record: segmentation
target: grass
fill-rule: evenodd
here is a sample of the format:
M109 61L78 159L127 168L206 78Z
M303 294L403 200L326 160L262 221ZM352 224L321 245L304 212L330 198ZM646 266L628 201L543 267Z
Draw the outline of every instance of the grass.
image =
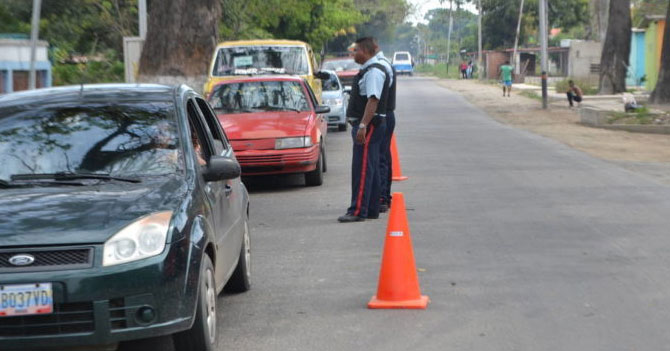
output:
M528 90L524 90L520 92L519 91L519 95L534 99L534 100L541 101L542 101L542 97L537 94L533 91Z
M569 88L569 83L568 85L569 80L573 80L575 84L581 89L584 95L596 95L598 92L598 87L589 83L578 79L572 78L568 78L563 80L556 83L555 86L556 92L567 92Z
M439 63L434 65L426 64L420 64L415 67L415 72L427 74L435 76L439 78L444 78L457 79L461 76L457 65L450 65L448 71L445 63Z
M655 120L655 115L651 114L647 107L643 107L635 112L614 112L608 120L608 124L617 124L640 125L650 124Z

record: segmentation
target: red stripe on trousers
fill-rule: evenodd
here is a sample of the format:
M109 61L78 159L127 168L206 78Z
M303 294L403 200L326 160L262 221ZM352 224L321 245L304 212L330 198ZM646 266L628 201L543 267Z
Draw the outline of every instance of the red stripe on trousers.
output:
M356 205L356 209L354 213L354 217L359 215L365 187L365 181L367 165L368 146L372 135L374 131L374 126L370 125L369 131L365 141L363 153L362 168L358 195Z

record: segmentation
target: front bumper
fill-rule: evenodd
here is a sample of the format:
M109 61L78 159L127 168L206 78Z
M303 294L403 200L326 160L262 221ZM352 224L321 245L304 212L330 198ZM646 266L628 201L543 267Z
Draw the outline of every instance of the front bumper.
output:
M315 170L319 155L320 146L317 144L307 148L302 148L279 150L252 150L236 151L236 157L241 167L243 176L294 173L300 173L309 172Z
M79 270L0 274L0 284L24 284L40 282L52 282L53 289L54 313L47 315L12 317L0 317L0 344L3 349L35 350L44 348L101 345L113 345L121 341L146 338L170 334L188 329L192 324L197 292L198 268L187 269L187 263L193 253L189 248L188 240L180 240L167 246L163 254L143 260L109 267L101 267L102 245L94 248L96 260L93 268Z
M328 122L328 126L336 126L348 123L347 122L346 117L345 105L343 104L341 105L334 105L330 106L331 110L328 114L327 117Z

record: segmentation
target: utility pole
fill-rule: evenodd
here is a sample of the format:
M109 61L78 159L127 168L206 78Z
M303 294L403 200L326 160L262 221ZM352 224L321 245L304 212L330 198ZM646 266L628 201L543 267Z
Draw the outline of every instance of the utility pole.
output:
M139 0L138 6L139 26L139 35L142 40L146 39L147 25L147 5L146 0Z
M478 64L477 64L479 79L482 80L484 79L483 73L484 71L482 65L482 11L481 0L478 0L478 13L479 11L478 18Z
M31 27L31 48L30 57L29 80L29 89L33 91L36 87L36 71L35 67L36 55L36 46L38 38L39 30L39 25L41 6L41 0L33 0L32 20Z
M453 11L453 0L450 0L449 17L448 35L447 46L447 56L446 69L448 75L448 71L450 60L450 41L453 23L453 19L452 15Z
M520 27L522 19L523 13L524 0L521 0L520 8L519 12L519 16L517 25L516 34L513 52L512 61L512 65L514 68L516 74L520 74L519 66L517 64L516 60L517 54L518 44L520 33Z
M541 53L541 67L542 101L542 105L543 109L547 109L547 73L548 69L547 44L547 36L548 32L547 27L547 13L546 15L547 5L546 0L540 0L539 3L540 31Z

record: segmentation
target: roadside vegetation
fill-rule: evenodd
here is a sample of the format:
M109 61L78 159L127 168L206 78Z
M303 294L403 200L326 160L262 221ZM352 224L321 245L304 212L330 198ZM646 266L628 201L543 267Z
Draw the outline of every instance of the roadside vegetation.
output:
M460 75L459 69L457 65L450 65L447 70L447 65L444 63L439 63L437 64L420 64L415 67L415 72L423 74L431 75L439 78L458 79Z
M584 95L594 95L598 94L598 87L595 85L585 81L579 79L571 78L567 78L564 80L560 81L555 84L555 88L556 92L563 93L567 92L569 88L569 81L572 80L574 81L575 85L579 87Z

